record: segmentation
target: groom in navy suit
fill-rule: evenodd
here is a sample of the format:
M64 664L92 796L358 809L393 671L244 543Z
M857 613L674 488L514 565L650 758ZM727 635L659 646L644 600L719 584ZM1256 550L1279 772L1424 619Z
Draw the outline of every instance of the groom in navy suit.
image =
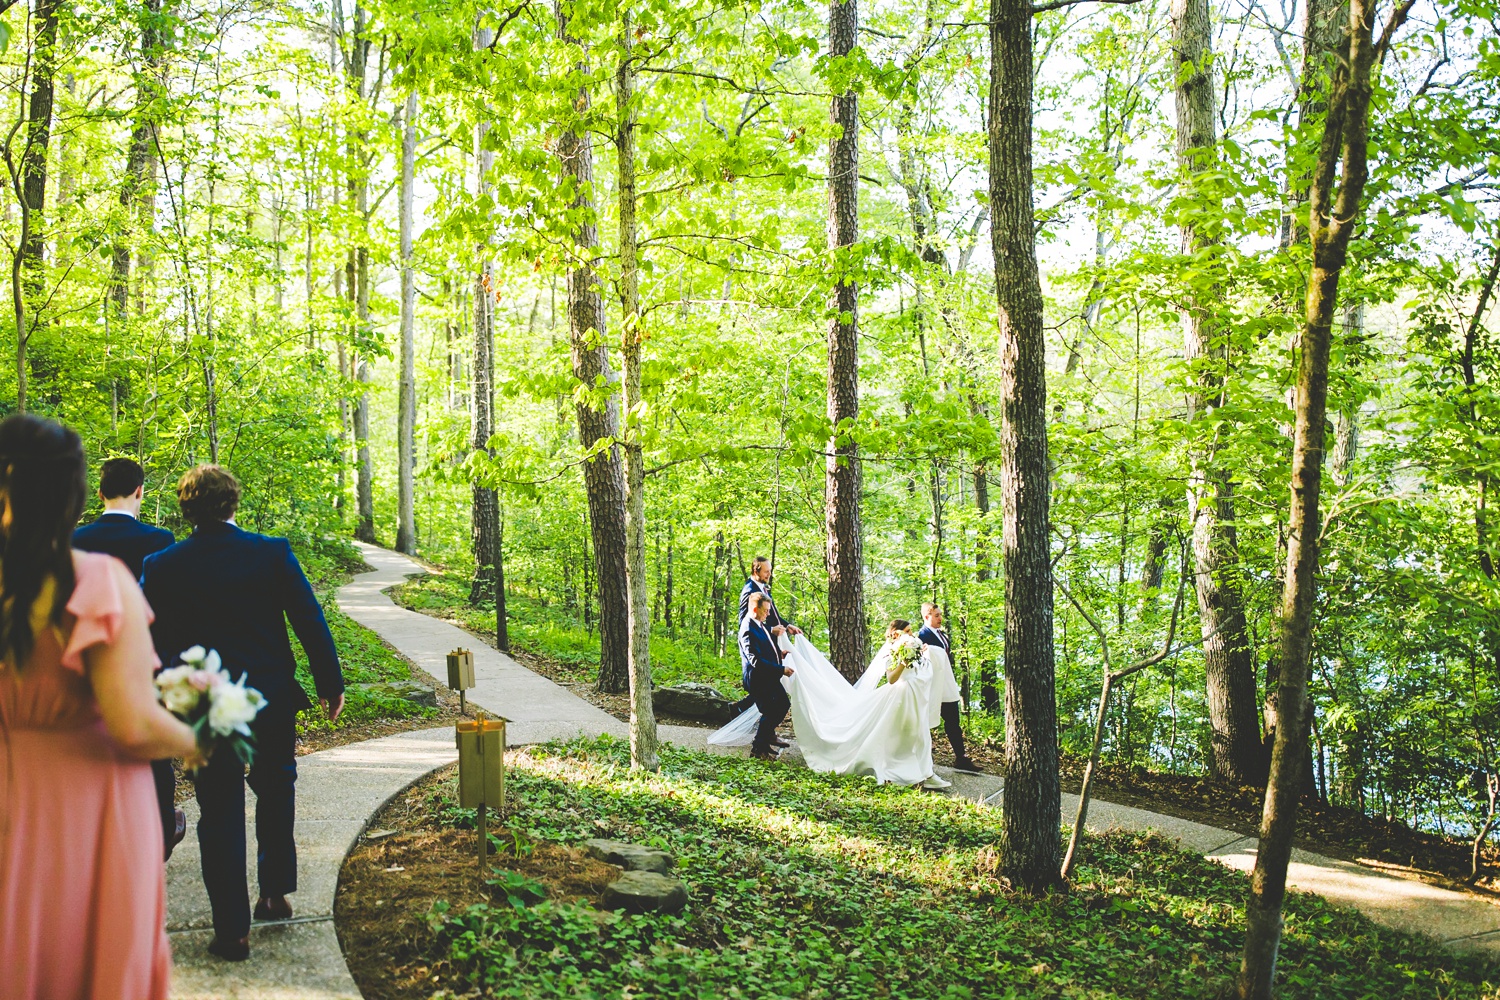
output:
M334 641L312 589L287 541L246 531L234 524L241 488L227 468L204 464L186 472L177 487L183 514L196 528L187 539L145 560L143 582L146 597L157 614L152 634L159 657L170 666L192 645L217 650L228 673L260 691L268 701L253 726L256 756L248 774L233 753L216 753L195 778L202 870L212 907L215 936L208 951L229 961L246 959L252 912L246 895L245 780L256 795L256 836L260 897L254 909L255 920L285 920L293 914L285 895L296 891L296 852L293 844L296 714L312 705L295 676L295 662L287 632L288 622L307 654L318 697L330 721L343 710L344 685Z
M785 719L790 707L790 700L781 682L782 677L793 675L793 669L783 666L780 655L766 622L770 608L768 595L756 593L749 596L747 611L740 628L738 639L742 662L742 680L762 715L752 746L751 756L759 759L774 760L776 756L772 748L776 730Z
M955 758L954 769L964 771L979 771L978 766L966 756L959 700L940 702L941 719ZM924 644L940 647L949 658L951 674L952 651L948 636L942 629L943 620L941 611L935 604L923 603L922 610L923 626L916 635Z
M122 560L136 578L140 577L145 557L173 545L177 539L171 531L142 523L139 519L143 496L144 471L136 461L128 458L112 458L101 464L99 494L105 508L96 520L75 530L72 541L74 549L110 555ZM151 763L163 828L165 858L169 858L186 833L186 816L175 804L176 777L170 760L158 760Z

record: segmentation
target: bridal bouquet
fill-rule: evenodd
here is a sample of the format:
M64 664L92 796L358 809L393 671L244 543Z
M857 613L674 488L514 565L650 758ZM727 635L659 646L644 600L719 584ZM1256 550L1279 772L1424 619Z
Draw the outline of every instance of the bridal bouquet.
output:
M254 746L250 725L268 702L257 689L246 687L244 676L234 682L222 667L220 655L215 651L195 646L180 654L182 665L162 671L155 680L160 701L166 709L185 721L193 730L200 748L207 757L221 744L227 744L243 764L249 765L253 760Z
M921 641L909 633L899 635L891 641L890 652L892 667L898 666L904 669L908 668L920 658L923 652Z

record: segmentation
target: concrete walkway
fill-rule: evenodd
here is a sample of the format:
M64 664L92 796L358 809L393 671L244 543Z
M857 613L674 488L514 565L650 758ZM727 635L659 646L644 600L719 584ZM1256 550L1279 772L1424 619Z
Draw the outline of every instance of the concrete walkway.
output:
M347 969L333 928L332 909L340 865L373 814L412 782L455 759L451 728L444 726L332 749L299 758L298 803L299 891L291 898L298 917L292 923L256 925L251 934L252 957L247 963L224 963L206 954L210 912L199 874L197 844L192 832L168 865L169 923L177 965L172 995L187 1000L354 1000L360 995ZM359 575L337 594L341 609L436 678L446 676L445 653L459 646L474 651L476 686L468 695L474 705L507 718L510 745L605 733L626 737L625 724L453 625L396 606L382 591L424 570L405 556L362 544L363 555L375 571ZM1430 934L1454 946L1500 956L1500 907L1468 894L1448 891L1298 851L1291 867L1291 885L1358 908L1378 922L1401 930ZM1160 814L1095 800L1090 809L1089 829L1153 830L1231 867L1247 870L1254 864L1255 841L1239 834ZM999 778L938 770L954 782L952 794L995 805L1001 796ZM704 749L707 729L662 725L663 740ZM1061 807L1066 821L1076 812L1076 796L1064 794ZM797 762L795 746L785 759Z

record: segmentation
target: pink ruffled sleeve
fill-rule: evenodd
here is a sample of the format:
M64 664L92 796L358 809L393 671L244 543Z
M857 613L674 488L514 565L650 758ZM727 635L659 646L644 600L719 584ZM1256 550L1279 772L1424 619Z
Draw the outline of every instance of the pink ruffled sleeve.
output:
M91 647L114 642L119 633L126 613L136 613L136 607L143 610L148 624L154 620L154 615L139 591L138 584L129 578L129 571L114 557L98 553L77 552L75 561L76 581L74 591L65 608L77 621L61 658L61 665L82 673L84 668L83 653ZM126 586L136 591L137 600L127 602ZM151 657L153 669L161 664L153 651Z

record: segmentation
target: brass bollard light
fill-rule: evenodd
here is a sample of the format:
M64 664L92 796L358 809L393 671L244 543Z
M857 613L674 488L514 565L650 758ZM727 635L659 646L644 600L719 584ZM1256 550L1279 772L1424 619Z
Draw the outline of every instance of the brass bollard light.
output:
M505 766L504 762L506 719L497 717L488 717L481 709L473 721L465 720L456 724L456 742L459 753L459 789L460 805L464 808L476 808L479 839L479 866L481 878L485 875L488 854L487 811L492 806L503 816L505 805Z
M450 689L459 691L461 713L466 713L466 690L475 686L473 658L472 651L465 649L456 649L447 654L448 685Z

